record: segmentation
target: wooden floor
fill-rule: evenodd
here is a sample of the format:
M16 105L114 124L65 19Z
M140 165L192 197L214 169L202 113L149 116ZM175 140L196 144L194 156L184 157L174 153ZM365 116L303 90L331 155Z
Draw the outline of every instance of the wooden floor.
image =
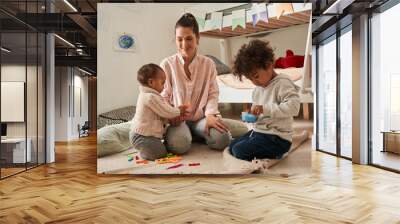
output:
M275 176L122 176L96 175L96 137L88 137L80 141L57 145L56 156L56 163L40 167L0 181L0 223L178 223L386 223L400 223L400 175L368 166L352 165L350 161L340 159L318 152L313 152L312 164L313 170L310 175L283 177Z

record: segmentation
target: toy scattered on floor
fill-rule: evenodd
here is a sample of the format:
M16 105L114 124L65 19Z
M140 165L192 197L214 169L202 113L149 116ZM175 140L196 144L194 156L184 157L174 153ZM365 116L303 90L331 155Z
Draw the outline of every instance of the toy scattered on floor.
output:
M180 161L181 161L182 157L178 156L173 156L175 157L169 157L169 158L167 157L159 159L156 160L156 164L174 163L176 163Z
M139 160L139 157L137 156L135 156L135 160Z
M173 169L183 166L183 164L176 164L178 165L171 166L167 168L167 170L172 169Z
M242 121L250 123L253 123L257 121L257 116L254 115L250 113L246 112L242 112L242 118L241 116Z
M148 164L148 160L136 160L136 164Z
M169 158L176 157L178 156L172 153L167 153L166 158Z
M199 163L190 163L189 166L199 166L201 164Z
M129 163L131 161L133 161L133 156L132 155L128 155L128 159Z

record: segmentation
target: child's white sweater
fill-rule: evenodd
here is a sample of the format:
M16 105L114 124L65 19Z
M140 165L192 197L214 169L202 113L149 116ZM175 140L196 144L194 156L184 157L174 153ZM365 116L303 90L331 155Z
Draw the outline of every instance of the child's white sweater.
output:
M180 110L171 106L170 104L166 102L156 90L143 86L139 87L140 92L137 103L135 115L132 121L131 132L145 136L153 136L158 138L162 138L164 131L164 125L167 121L169 119L176 117L180 115Z
M263 105L263 114L258 119L254 127L254 131L262 133L278 135L280 137L289 141L292 141L293 129L293 117L299 113L300 104L300 100L298 92L300 88L292 82L288 76L281 74L275 76L266 87L256 87L253 92L253 105Z

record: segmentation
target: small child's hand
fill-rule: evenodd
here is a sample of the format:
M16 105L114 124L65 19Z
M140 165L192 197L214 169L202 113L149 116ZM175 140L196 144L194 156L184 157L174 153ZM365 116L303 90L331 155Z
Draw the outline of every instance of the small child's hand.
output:
M185 117L189 115L189 110L188 112L189 105L184 105L186 104L182 105L178 107L180 110L180 115L181 117Z
M256 106L252 106L251 113L252 114L256 115L257 116L261 114L262 112L263 114L263 106L261 105L254 105Z

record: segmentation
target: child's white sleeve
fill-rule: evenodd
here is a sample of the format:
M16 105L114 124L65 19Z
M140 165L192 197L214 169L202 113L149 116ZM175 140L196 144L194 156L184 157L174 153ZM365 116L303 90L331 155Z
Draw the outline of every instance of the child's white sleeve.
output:
M161 97L155 95L151 95L148 101L148 105L151 110L161 117L169 119L174 118L180 115L180 111L179 109L172 106Z
M162 97L169 102L172 103L172 72L170 66L167 61L168 60L163 60L160 65L160 67L164 70L166 77L164 88L161 94Z
M297 116L299 112L300 106L300 96L299 98L298 90L292 82L288 80L287 82L282 82L282 84L278 90L278 97L279 103L270 103L263 106L263 113L265 116L269 116L273 118L284 118Z

